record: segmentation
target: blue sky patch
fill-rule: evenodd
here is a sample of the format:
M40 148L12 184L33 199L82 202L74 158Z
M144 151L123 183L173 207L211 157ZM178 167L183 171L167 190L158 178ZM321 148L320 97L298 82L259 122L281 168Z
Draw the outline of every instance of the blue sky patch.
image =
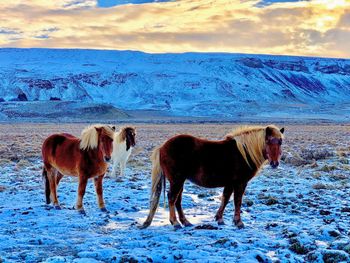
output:
M275 3L288 2L293 2L306 1L304 0L262 0L257 4L255 5L258 7L262 7L270 5ZM307 1L309 0L305 0Z
M101 7L106 8L115 6L119 5L130 4L142 4L146 3L163 2L170 2L174 0L98 0L97 3L98 7Z

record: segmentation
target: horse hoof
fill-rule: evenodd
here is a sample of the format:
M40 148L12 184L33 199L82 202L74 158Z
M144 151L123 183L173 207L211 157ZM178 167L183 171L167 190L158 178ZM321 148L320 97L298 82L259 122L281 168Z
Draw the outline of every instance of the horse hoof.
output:
M84 215L82 216L86 216L86 213L84 209L80 209L79 211L78 209L79 214Z
M221 221L216 222L219 224L217 225L225 225L225 222L223 220Z
M147 221L145 221L142 225L138 225L139 230L140 229L144 229L151 225L151 222Z
M141 230L144 229L145 229L149 226L146 224L141 224L143 225L138 225L137 228Z
M175 225L174 226L174 230L177 230L182 229L182 226L179 224Z
M56 205L54 206L55 210L61 210L62 208L61 209L60 205Z
M238 229L243 229L244 227L244 223L241 221L235 224Z
M109 211L104 207L99 209L101 210L100 211L105 213L109 213Z
M189 223L185 223L184 226L187 227L192 227L194 225L192 224L188 222Z

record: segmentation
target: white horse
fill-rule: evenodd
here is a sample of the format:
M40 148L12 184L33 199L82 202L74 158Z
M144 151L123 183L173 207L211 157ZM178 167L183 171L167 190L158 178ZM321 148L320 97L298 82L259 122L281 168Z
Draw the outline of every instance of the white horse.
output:
M112 159L113 163L112 173L112 177L116 177L116 172L118 164L120 167L120 175L124 177L124 172L126 164L134 146L135 146L135 142L136 132L135 128L131 127L124 127L114 134L113 147Z

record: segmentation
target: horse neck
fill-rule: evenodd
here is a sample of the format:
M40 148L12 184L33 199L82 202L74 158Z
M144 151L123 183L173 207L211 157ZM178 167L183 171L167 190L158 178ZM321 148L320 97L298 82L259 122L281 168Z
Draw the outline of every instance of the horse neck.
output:
M126 139L123 140L121 137L122 137L122 133L120 130L114 137L113 143L114 141L114 147L120 147L120 145L122 145L126 144Z
M259 166L256 165L252 159L248 151L245 149L246 156L248 163L245 164L251 169L251 170L256 171L260 169L261 165Z
M127 140L128 140L126 136L125 139L120 138L122 137L122 131L119 131L119 133L115 135L114 143L114 147L118 148L124 152L129 152L134 147L130 145L129 149L127 150L126 151L127 144Z
M254 144L245 142L240 140L239 135L235 138L239 151L249 167L254 170L259 170L265 162L264 153L263 155L264 146L259 145L255 145L255 143L258 144L261 142L254 142Z
M100 142L98 142L98 144L97 148L85 150L85 158L89 158L87 159L95 161L101 162L100 161L104 162L102 150L101 152L100 147Z

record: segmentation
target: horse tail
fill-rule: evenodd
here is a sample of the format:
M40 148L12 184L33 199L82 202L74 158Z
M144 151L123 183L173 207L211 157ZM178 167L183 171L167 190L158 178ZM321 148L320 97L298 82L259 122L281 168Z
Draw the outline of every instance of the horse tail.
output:
M45 183L45 190L46 204L50 204L51 203L50 196L50 184L48 178L47 171L45 167L43 167L42 176Z
M164 184L164 201L165 199L165 177L160 165L160 147L158 147L154 149L154 150L151 157L152 163L152 184L150 200L150 209L149 214L146 220L140 228L143 229L148 227L151 223L158 207L160 197L162 189L162 184Z

